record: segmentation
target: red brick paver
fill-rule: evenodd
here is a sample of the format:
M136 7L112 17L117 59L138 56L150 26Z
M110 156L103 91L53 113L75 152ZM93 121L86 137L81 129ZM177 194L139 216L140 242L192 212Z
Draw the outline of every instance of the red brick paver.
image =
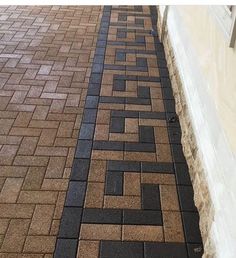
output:
M102 7L54 6L10 6L0 8L0 148L0 257L52 257L62 211L74 154L88 84L102 11Z

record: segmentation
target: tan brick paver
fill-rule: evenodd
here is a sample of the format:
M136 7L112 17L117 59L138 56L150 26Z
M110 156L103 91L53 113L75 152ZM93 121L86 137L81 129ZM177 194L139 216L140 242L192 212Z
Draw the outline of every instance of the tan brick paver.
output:
M0 257L30 257L35 258L42 257L47 258L52 257L59 225L73 159L76 142L81 121L86 94L102 11L102 7L70 6L1 6L0 11L1 22L0 27L0 191Z

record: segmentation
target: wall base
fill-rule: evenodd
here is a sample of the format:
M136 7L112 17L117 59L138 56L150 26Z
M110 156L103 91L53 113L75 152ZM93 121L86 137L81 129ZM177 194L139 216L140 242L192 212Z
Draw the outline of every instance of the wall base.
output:
M206 179L203 165L201 161L201 155L198 148L194 134L194 132L189 114L183 89L182 84L176 63L175 58L174 52L169 38L168 31L166 26L162 30L162 25L160 19L158 19L158 23L157 25L159 34L160 36L162 32L162 42L164 46L169 74L172 84L173 92L175 100L176 106L176 111L179 118L181 128L182 132L182 137L181 142L183 147L183 151L188 164L191 180L193 185L194 193L194 200L199 212L200 218L200 228L202 236L204 248L204 253L203 258L217 257L216 255L214 243L210 236L210 232L212 223L214 219L214 208L210 196ZM160 17L159 8L158 10L158 17Z

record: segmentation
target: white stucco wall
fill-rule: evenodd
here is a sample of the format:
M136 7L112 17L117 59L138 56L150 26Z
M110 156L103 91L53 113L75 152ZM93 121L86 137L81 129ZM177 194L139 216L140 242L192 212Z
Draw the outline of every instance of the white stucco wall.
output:
M168 30L183 85L186 98L192 121L197 143L201 153L211 197L214 205L215 215L210 235L214 241L217 252L217 257L224 258L236 258L236 45L234 49L228 47L228 41L223 33L212 12L210 7L206 6L170 6L167 21Z

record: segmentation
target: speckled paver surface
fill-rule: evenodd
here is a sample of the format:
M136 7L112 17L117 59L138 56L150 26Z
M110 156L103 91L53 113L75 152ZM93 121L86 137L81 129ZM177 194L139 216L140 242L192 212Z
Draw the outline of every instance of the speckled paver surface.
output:
M81 7L77 6L59 7L1 7L0 22L0 166L0 238L1 242L0 257L59 258L200 258L203 251L198 223L199 219L193 200L193 192L186 162L182 152L180 127L175 111L175 105L163 47L157 35L157 16L156 7L145 6Z
M52 257L55 246L57 234L72 165L85 100L102 12L102 7L58 6L0 6L0 190L0 257L13 258L27 257L31 258Z

